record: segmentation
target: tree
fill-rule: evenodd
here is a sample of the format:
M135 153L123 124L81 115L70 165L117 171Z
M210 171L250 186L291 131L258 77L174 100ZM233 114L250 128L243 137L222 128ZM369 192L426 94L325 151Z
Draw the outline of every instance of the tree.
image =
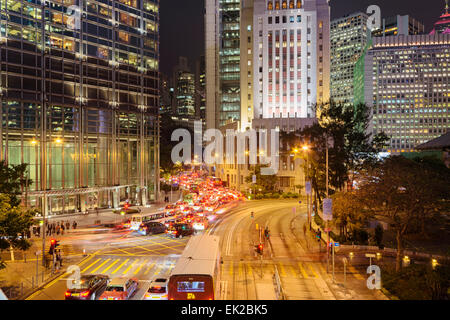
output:
M375 233L374 235L375 243L376 243L378 247L380 247L382 246L383 236L383 231L384 233L383 227L379 224L378 223L375 229Z
M7 194L10 196L11 206L18 206L21 202L17 195L22 194L22 189L32 184L32 180L27 180L25 177L28 164L12 165L8 166L5 161L0 161L0 194Z
M259 190L260 188L262 193L272 192L275 191L275 187L277 182L277 178L276 175L262 175L261 172L261 168L267 166L256 165L252 171L251 170L250 175L245 178L245 179L247 183L252 183L253 181L253 176L256 175L256 184L254 184L254 190L260 191ZM259 192L254 192L257 193Z
M25 210L20 206L13 206L13 196L1 193L0 196L0 251L8 249L11 247L21 250L26 250L30 248L32 242L26 240L24 236L34 223L33 214L32 210ZM4 268L6 266L0 257L0 268Z
M442 172L435 170L432 166L407 159L401 156L391 156L373 168L363 171L358 175L359 187L356 194L360 202L364 204L365 211L387 222L396 235L397 249L396 268L397 272L401 269L404 247L403 243L405 235L409 232L413 232L413 226L420 219L427 219L423 212L446 212L450 198L448 191L450 187L450 170Z
M334 223L339 229L341 239L344 241L348 240L350 236L365 225L369 217L368 215L364 214L364 207L357 196L356 191L352 191L348 192L338 192L332 196L333 202L332 211L333 209L333 219Z

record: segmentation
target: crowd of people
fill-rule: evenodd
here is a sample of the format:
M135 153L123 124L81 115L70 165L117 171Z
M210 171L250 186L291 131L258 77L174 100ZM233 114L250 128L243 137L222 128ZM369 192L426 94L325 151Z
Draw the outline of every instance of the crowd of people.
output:
M57 222L53 222L53 223L46 222L45 226L45 230L46 236L60 235L64 235L65 230L70 230L70 228L75 229L77 228L77 223L78 222L74 221L71 223L68 221L61 221ZM41 227L39 224L38 226L34 226L32 227L33 231L33 234L38 237L40 237L41 233Z

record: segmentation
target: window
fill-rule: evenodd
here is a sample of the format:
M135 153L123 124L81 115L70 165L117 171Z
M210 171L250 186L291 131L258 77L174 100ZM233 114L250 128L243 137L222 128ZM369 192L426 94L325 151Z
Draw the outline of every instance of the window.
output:
M275 23L278 24L279 24L280 18L279 20L279 16L275 17Z
M301 15L297 15L297 22L301 22Z
M295 20L294 16L290 16L290 23L294 23L295 21Z
M272 17L268 17L268 23L271 24L272 24Z
M120 3L136 8L137 6L137 0L119 0Z
M118 32L118 37L120 41L127 43L129 42L129 34L125 32L121 31Z
M283 23L287 23L287 18L288 17L284 16L282 18Z

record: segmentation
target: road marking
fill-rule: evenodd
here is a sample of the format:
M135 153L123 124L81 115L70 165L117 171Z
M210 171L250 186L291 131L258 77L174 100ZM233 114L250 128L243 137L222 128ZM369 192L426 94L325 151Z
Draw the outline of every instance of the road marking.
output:
M94 257L94 255L93 255L89 257L77 265L80 267L88 261Z
M138 268L134 271L135 276L136 275L146 263L147 262L142 262Z
M281 274L282 276L286 276L286 273L283 265L281 264L279 264L280 270L281 270Z
M96 268L90 272L92 273L96 272L99 268L106 264L106 263L112 259L109 258L106 260Z
M239 270L238 269L239 276L242 276L243 272L242 268L243 269L242 265L244 264L241 262L239 262L239 268L238 266Z
M145 275L152 269L155 264L156 263L152 263L147 269L144 274Z
M162 271L163 267L160 265L157 270L154 274L156 276L157 275Z
M305 270L302 263L300 262L299 261L298 265L302 274L304 278L309 278L308 275Z
M247 265L248 269L248 273L251 277L253 274L252 268L251 264L248 263Z
M288 269L289 269L291 273L294 277L298 277L299 276L298 274L292 265L289 265Z
M318 274L316 272L313 268L311 264L309 264L311 263L307 264L310 269L312 272L315 278L319 278Z
M125 264L130 260L128 259L127 259L113 271L112 274L114 274Z
M83 270L80 272L82 273L86 272L89 268L96 264L97 262L101 260L100 258L98 259Z
M323 274L327 274L327 272L324 267L323 267L321 263L318 264L320 270L321 270Z
M357 279L360 280L364 280L364 279L359 273L353 266L350 265L348 266L350 271L351 271L353 276Z
M106 273L106 271L107 271L113 266L120 261L120 259L116 259L111 265L104 270L103 271L102 273Z
M134 266L134 263L135 265L137 261L138 263L138 259L135 259L128 267L123 273L124 275L128 273L127 272Z

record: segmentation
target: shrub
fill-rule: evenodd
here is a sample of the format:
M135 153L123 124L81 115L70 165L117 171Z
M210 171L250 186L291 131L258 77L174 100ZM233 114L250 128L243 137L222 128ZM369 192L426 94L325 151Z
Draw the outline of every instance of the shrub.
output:
M281 198L280 197L280 194L278 193L273 193L272 198L277 199Z
M261 194L256 194L255 198L256 200L260 200L263 199L263 195Z

